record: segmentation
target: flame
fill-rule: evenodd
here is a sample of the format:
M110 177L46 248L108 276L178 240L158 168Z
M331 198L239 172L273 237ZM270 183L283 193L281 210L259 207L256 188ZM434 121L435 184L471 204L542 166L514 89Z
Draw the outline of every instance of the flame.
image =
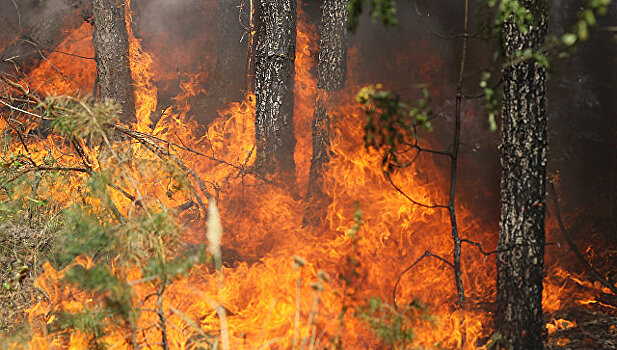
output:
M315 62L315 55L311 53L315 51L315 47L317 42L316 27L309 23L304 11L299 11L296 44L295 73L294 98L294 121L296 144L296 151L294 155L296 167L296 176L299 193L305 194L308 184L308 177L310 166L311 152L305 150L312 150L312 126L311 117L314 109L317 81L316 77L311 72Z
M427 303L432 320L413 319L414 346L476 349L489 334L492 315L487 305L494 300L495 260L469 247L463 254L464 284L470 300L463 307L457 306L452 269L435 259L425 259L408 273L401 273L427 250L449 260L453 249L447 212L440 208L428 209L413 205L385 181L380 166L381 156L363 148L363 115L354 104L353 95L364 83L355 73L358 51L350 49L348 86L335 96L340 102L332 112L332 156L324 175L324 192L331 198L321 235L302 225L306 203L297 196L306 192L311 150L311 126L317 85L314 75L316 32L303 12L299 12L295 73L296 193L253 177L249 171L254 160L254 129L255 97L250 93L219 111L219 117L207 126L197 123L190 106L198 95L208 93L202 85L210 79L207 62L202 62L197 72L177 75L146 50L129 25L131 67L135 88L137 119L134 129L183 146L176 155L217 193L224 230L223 246L235 249L240 257L222 269L222 280L205 265L195 266L189 275L175 281L165 289L163 310L168 323L168 340L172 349L188 349L191 337L200 334L218 334L220 319L216 305L225 307L232 349L285 348L316 333L316 341L326 347L336 338L346 348L379 348L379 340L354 314L354 309L373 295L402 307L420 299ZM59 282L65 274L46 263L35 285L46 297L27 310L35 334L29 345L33 349L62 348L87 349L94 339L79 331L68 333L52 331L60 312L77 313L101 303L95 296ZM95 62L55 53L47 58L70 79L64 78L46 61L33 71L29 80L44 93L72 93L76 87L89 91L94 81ZM445 199L448 180L439 164L424 157L414 167L392 175L393 180L406 193L419 202L436 203ZM545 313L553 313L572 303L595 303L585 293L573 294L574 285L603 290L561 267L551 265L544 285L543 304ZM498 232L486 228L466 202L459 202L456 207L461 233L487 247L495 247ZM170 206L180 205L186 198L166 195L168 189L156 180L159 174L154 168L151 174L134 174L140 181L138 189ZM165 111L158 122L150 118L158 103L156 81L178 77L180 92L173 98L174 107ZM57 50L92 55L91 25L85 24L66 39ZM161 339L154 312L142 312L137 321L141 339L157 344ZM109 326L97 341L117 349L130 348L126 328ZM143 300L154 291L151 285L139 282L142 277L140 269L120 271L132 285L135 300ZM78 175L65 184L50 184L45 189L66 206L75 200L68 188L76 188ZM419 73L423 81L433 79L429 73L442 65L437 50L424 41L421 52L433 57ZM205 241L204 222L188 223L187 242L196 244ZM577 326L575 321L559 319L546 323L549 333ZM354 237L346 233L352 224L356 205L363 211L362 224ZM48 136L52 156L60 157L66 146L55 136ZM123 212L130 210L130 201L116 193L113 198ZM82 255L70 266L92 267L92 260ZM154 156L135 146L133 156L148 159ZM31 155L38 162L42 162L48 154L42 150ZM302 267L292 263L294 255L308 262ZM331 276L328 283L320 279L320 270ZM154 309L154 301L149 299L142 308ZM401 278L396 295L392 295L394 282ZM324 290L311 288L311 282L323 284ZM15 152L27 152L20 144L14 144ZM8 127L0 118L0 128Z
M547 325L548 334L551 334L558 330L564 330L575 327L577 326L575 322L564 319L558 319L551 322L547 323L546 327Z
M96 74L96 67L94 59L94 49L92 43L92 37L93 27L90 23L85 23L76 30L69 34L63 42L41 62L39 66L28 75L30 86L36 90L46 94L58 95L75 93L79 91L87 93L93 91Z

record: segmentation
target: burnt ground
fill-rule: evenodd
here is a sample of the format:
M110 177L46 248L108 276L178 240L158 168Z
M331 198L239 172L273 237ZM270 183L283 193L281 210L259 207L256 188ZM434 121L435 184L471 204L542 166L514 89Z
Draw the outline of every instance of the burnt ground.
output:
M617 349L617 303L609 303L601 301L587 305L580 305L575 308L561 310L552 314L548 315L547 319L555 326L555 330L549 334L544 348L548 350L583 349ZM611 296L615 301L615 296Z

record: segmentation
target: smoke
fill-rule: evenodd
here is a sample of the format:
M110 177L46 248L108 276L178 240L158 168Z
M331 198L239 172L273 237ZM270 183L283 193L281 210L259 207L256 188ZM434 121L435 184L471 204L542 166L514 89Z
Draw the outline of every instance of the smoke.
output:
M59 10L71 6L67 0L2 0L0 3L0 51L10 44L21 34L42 21L47 17ZM77 3L82 0L77 1L72 1Z
M241 100L246 89L244 76L246 72L247 37L245 28L248 22L248 5L236 0L206 1L192 0L181 1L167 0L133 0L132 5L135 15L134 24L136 28L136 33L143 41L144 48L156 58L156 74L158 78L159 100L165 105L173 104L172 98L178 94L180 83L190 75L201 74L200 78L204 91L195 96L191 104L192 113L200 122L208 123L217 116L217 112L229 102Z

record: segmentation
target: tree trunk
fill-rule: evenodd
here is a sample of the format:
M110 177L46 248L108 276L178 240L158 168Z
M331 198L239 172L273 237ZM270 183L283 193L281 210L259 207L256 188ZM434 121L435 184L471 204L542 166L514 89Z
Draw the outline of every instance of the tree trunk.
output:
M533 58L510 65L504 69L504 97L501 154L502 171L501 190L502 209L497 259L497 307L496 320L497 330L502 336L506 347L513 349L542 349L544 329L542 310L543 264L545 237L545 205L546 183L547 140L546 83L546 69ZM544 43L547 31L547 6L545 1L519 0L534 16L534 22L527 25L525 33L511 18L504 23L503 38L507 60L516 61L521 52L527 49L538 50Z
M95 57L97 68L98 91L101 98L110 98L114 100L120 105L122 118L127 121L135 118L134 92L130 67L129 54L129 44L125 18L125 0L93 0L94 26L93 40L95 51Z
M40 11L40 16L30 28L26 29L13 44L7 46L0 56L0 73L9 74L16 74L16 68L25 75L38 66L43 57L52 51L73 31L80 27L84 22L92 17L91 0L75 0L71 1L63 0L45 2Z
M255 86L256 108L256 154L255 169L262 174L285 174L286 179L290 179L295 171L294 155L295 143L293 118L294 96L293 92L296 31L296 0L256 0L256 12L257 16L255 46Z
M318 87L312 126L312 135L313 147L307 192L307 198L309 203L305 217L305 223L316 225L321 221L325 208L328 204L329 200L323 192L323 169L330 159L330 118L328 110L331 105L331 96L327 93L342 89L346 80L346 63L348 40L348 33L347 26L348 16L346 8L348 0L325 0L322 13L322 21L320 31L320 47L318 67Z
M335 91L341 89L345 84L347 68L346 64L348 40L348 32L347 28L348 20L347 5L349 0L325 0L322 15L322 21L320 33L320 47L318 67L318 88L328 91Z

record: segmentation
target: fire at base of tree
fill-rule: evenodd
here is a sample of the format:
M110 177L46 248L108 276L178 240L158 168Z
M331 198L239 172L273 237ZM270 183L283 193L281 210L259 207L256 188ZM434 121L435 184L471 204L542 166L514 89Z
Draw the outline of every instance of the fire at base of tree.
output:
M11 349L617 349L617 297L614 225L617 212L617 157L605 153L617 147L617 125L614 120L617 45L613 40L617 9L609 0L562 2L518 0L409 2L386 0L206 0L184 2L172 0L53 0L0 3L5 20L0 40L0 346Z

